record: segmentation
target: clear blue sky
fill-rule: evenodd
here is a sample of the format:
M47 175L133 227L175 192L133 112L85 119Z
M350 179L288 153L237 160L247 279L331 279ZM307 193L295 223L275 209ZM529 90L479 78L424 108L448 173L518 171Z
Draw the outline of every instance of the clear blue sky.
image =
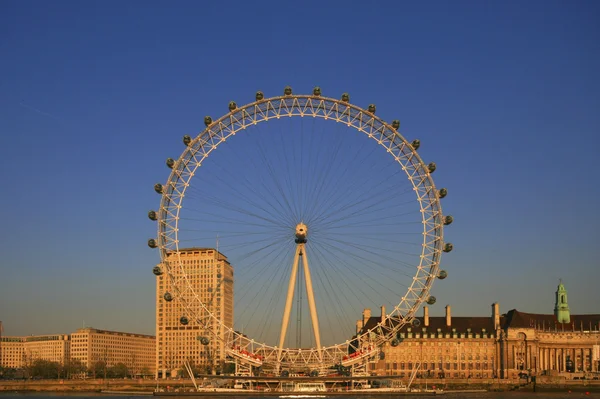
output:
M151 185L168 177L164 159L182 152L181 136L202 130L204 115L220 116L231 99L241 104L252 101L257 89L269 96L279 95L287 84L306 94L317 84L327 96L336 97L347 90L357 105L377 104L377 114L386 120L400 119L405 136L421 139L423 158L437 162L436 183L451 190L443 205L457 220L445 233L456 249L442 261L450 277L433 288L439 302L431 313L442 314L444 304L451 304L455 315L489 315L492 303L498 301L503 312L513 308L528 312L551 313L558 278L565 280L573 313L600 313L598 242L600 180L597 173L600 141L600 3L593 1L399 2L395 1L358 4L350 2L153 2L3 1L0 5L0 215L2 220L0 274L0 317L8 335L70 332L84 324L106 329L154 333L154 279L151 270L159 259L144 243L156 230L145 214L160 201Z

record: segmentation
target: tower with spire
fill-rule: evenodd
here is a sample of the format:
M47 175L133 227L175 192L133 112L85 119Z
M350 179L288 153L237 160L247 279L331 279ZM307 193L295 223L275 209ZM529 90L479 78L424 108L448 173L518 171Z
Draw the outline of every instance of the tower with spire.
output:
M559 323L570 323L570 312L567 299L567 291L565 287L562 282L562 279L560 279L556 294L554 313Z

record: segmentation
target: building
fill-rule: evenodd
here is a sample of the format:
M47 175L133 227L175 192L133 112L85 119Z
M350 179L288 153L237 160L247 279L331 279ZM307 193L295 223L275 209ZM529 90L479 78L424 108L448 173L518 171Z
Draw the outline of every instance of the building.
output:
M176 297L175 293L182 288L181 282L175 287L167 274L157 275L156 295L156 370L161 377L172 376L183 369L185 361L201 373L215 372L223 367L225 359L224 336L225 332L215 321L207 317L207 310L202 310L197 301L191 300L192 308L187 312L183 302ZM233 292L233 268L224 255L212 248L187 248L169 254L167 261L175 279L185 277L197 297L223 325L232 328L234 315ZM194 322L184 325L179 321L182 316L190 317L192 315L207 321L208 325ZM199 340L203 337L208 339L208 345L202 345Z
M11 368L25 368L37 360L45 360L65 365L74 360L79 360L87 369L91 369L96 362L105 361L108 368L122 362L134 374L144 373L155 374L155 353L156 341L154 336L101 330L90 328L83 328L70 335L61 334L32 336L3 336L0 340L0 366Z
M25 337L7 336L1 337L0 344L1 357L0 366L11 368L21 368L31 364L37 360L45 360L55 362L61 364L65 364L69 357L70 343L70 335L56 334L54 335L26 336Z
M446 314L442 317L429 317L429 307L424 307L423 317L418 317L419 326L404 326L397 335L397 347L390 341L381 348L383 354L368 366L368 370L379 375L395 375L408 378L412 371L418 368L418 374L433 378L492 378L496 373L497 352L496 341L496 331L494 327L494 317L452 317L450 306L446 306ZM366 309L363 313L363 321L359 321L362 331L372 329L382 320L382 316L371 317L370 310ZM382 315L386 314L382 307Z
M540 314L526 313L515 310L509 311L503 318L503 327L499 341L499 349L501 353L501 366L505 376L520 370L531 370L537 373L554 375L562 373L600 373L600 314L572 315L568 305L566 289L562 282L557 287L554 314Z
M80 360L87 369L91 369L97 362L104 362L108 368L120 363L125 364L132 375L155 374L155 352L156 340L154 336L130 333L101 330L93 328L82 328L71 334L71 360Z
M27 365L31 364L36 360L40 359L58 363L62 365L66 364L69 358L70 348L70 335L58 334L53 335L29 336L23 338L24 357L23 362Z
M24 366L25 352L24 350L23 337L7 336L2 336L0 339L0 366L10 368L19 368Z
M580 372L585 373L598 373L600 369L600 315L571 315L568 305L566 288L561 281L556 292L554 314L539 314L525 313L514 309L505 314L500 314L499 303L493 303L491 317L452 317L450 306L446 306L446 315L441 317L430 317L428 308L424 307L423 317L417 317L419 327L405 325L398 334L395 347L390 341L381 348L383 354L368 365L369 372L377 374L407 376L419 366L419 375L435 378L516 378L523 373L534 375ZM364 332L373 329L386 315L383 307L381 315L374 317L368 308L363 311L363 319L357 322L357 332Z

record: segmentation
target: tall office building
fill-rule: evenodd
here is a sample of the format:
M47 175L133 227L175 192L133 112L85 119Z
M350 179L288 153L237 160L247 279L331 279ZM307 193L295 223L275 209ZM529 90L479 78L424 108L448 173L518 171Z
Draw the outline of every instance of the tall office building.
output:
M168 275L165 273L157 277L156 294L156 369L159 377L173 376L180 370L184 369L183 365L186 361L202 373L211 373L224 366L225 356L224 338L225 332L214 320L206 328L193 320L187 325L181 324L180 319L184 314L190 316L175 295L176 289ZM178 289L190 285L202 301L223 325L232 328L234 312L233 295L233 268L224 255L212 248L186 248L170 254L167 261L171 263L174 279L187 278L177 284ZM205 312L194 302L192 312L199 317L207 316ZM198 338L205 337L210 340L208 345L202 345ZM165 300L165 293L171 293L175 298L171 301ZM210 333L207 329L214 330L219 338ZM178 266L181 259L182 267Z

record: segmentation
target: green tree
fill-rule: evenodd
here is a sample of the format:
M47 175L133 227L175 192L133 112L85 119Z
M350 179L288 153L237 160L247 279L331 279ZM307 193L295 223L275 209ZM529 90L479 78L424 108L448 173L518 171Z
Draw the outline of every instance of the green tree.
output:
M152 376L152 374L149 368L147 367L143 367L141 370L141 376L145 378L145 377Z
M123 378L127 377L128 374L128 370L127 366L123 363L118 363L113 366L109 368L109 371L110 377L115 378Z
M107 363L101 360L93 364L93 365L90 371L92 372L94 378L99 378L103 377L106 378L108 369L106 364Z
M74 376L81 375L86 372L86 368L84 364L78 359L70 359L65 366L65 367L66 378L73 378Z
M59 363L41 359L36 359L32 364L30 368L30 376L34 378L53 379L59 378L63 369Z

